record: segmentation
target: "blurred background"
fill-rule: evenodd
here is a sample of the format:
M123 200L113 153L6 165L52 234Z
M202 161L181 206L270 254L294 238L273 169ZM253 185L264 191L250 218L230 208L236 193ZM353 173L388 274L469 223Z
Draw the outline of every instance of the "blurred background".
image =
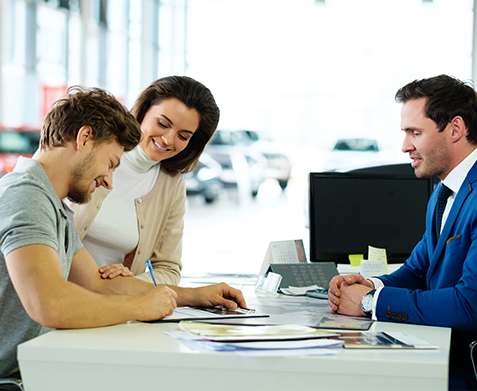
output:
M307 180L309 172L329 170L347 170L366 166L410 161L401 151L400 105L394 102L394 93L403 85L415 79L446 73L467 81L475 77L474 0L0 0L0 175L13 169L19 154L27 156L35 151L42 121L52 104L70 86L76 84L106 88L130 109L140 91L157 78L175 74L192 76L211 89L221 110L219 128L195 172L187 175L188 199L183 260L185 276L207 273L258 273L270 241L302 239L308 252L307 205Z

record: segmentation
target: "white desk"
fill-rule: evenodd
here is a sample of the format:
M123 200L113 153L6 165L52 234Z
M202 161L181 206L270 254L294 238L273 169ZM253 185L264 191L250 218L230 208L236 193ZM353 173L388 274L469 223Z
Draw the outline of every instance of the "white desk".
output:
M17 351L26 391L55 390L79 391L164 390L244 390L248 391L257 390L354 390L448 390L448 360L451 329L444 328L376 322L371 329L375 331L394 330L405 331L442 348L438 350L419 351L413 350L352 350L338 349L337 356L314 356L271 358L245 358L232 353L202 352L186 346L166 335L163 331L176 330L178 324L150 324L133 322L110 327L78 330L56 330L20 345Z

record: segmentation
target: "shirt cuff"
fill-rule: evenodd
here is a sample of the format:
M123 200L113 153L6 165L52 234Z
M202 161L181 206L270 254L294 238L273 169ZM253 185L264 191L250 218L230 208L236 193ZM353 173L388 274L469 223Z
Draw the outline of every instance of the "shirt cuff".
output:
M374 285L374 289L378 290L376 289L380 288L385 286L384 285L382 281L378 278L368 278L367 280L371 281Z
M376 309L377 307L377 301L380 293L384 286L381 281L381 286L377 288L375 292L373 297L372 314L372 320L377 321Z

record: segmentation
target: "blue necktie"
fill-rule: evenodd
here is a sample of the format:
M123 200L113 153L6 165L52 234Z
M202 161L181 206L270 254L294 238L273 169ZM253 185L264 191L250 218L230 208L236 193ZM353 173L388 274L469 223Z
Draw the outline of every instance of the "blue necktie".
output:
M436 217L435 221L436 225L436 237L439 238L441 230L442 219L443 215L446 205L448 197L452 194L452 190L451 190L443 184L442 183L439 189L439 190L436 208Z

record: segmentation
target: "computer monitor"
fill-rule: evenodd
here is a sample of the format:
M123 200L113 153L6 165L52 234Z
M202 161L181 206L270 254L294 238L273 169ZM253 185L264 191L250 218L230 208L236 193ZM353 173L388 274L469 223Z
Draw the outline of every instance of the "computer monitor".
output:
M388 263L401 263L406 260L424 233L427 203L434 186L434 178L418 179L412 174L383 174L356 172L341 173L335 172L309 173L309 205L310 261L333 261L337 263L349 263L349 254L362 254L367 259L368 245L386 249Z

